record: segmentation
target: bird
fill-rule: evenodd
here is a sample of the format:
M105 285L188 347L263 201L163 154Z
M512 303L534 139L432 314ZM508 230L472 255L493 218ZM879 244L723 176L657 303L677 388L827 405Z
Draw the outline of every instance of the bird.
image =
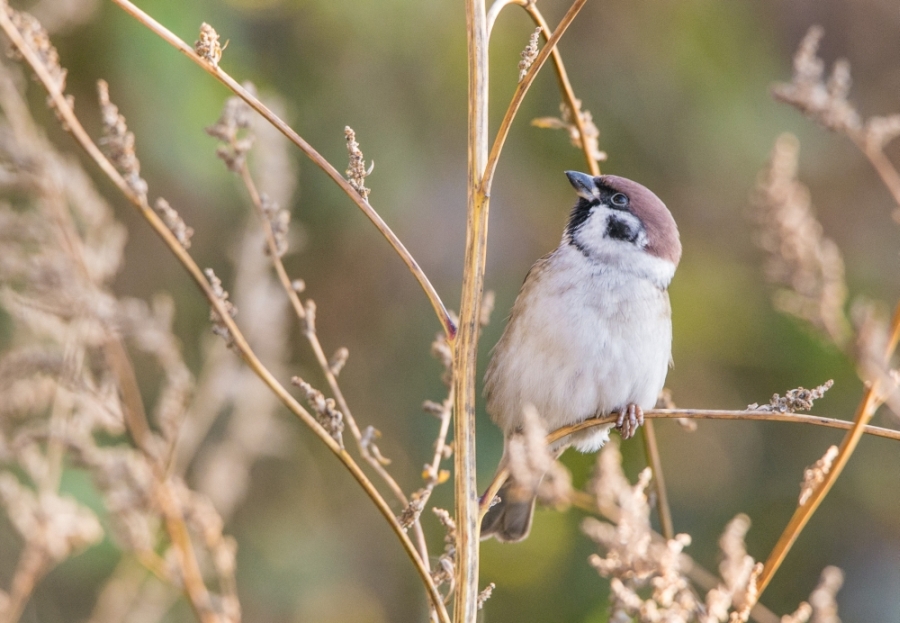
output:
M565 172L578 197L568 219L559 246L531 266L513 306L505 330L493 350L485 375L484 392L487 412L504 433L504 453L499 470L509 465L514 440L524 434L530 417L549 430L618 412L616 427L624 438L630 438L643 422L643 411L655 405L671 365L672 327L668 289L683 252L676 223L666 205L648 188L622 176ZM541 472L534 478L518 478L513 469L482 520L481 537L512 543L526 538L530 530ZM598 451L608 440L612 424L578 431L547 448L553 461L569 446L586 453Z

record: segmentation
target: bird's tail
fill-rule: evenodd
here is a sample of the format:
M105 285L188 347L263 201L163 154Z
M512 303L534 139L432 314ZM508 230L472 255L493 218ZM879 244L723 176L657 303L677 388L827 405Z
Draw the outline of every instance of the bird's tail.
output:
M528 488L520 486L510 477L502 486L496 496L500 499L486 512L481 525L481 539L493 537L502 542L519 542L528 536L531 526L535 507L536 493Z

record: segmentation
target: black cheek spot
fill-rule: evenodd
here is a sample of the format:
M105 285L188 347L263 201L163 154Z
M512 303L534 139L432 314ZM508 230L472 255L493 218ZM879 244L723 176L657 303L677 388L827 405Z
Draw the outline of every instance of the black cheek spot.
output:
M631 243L635 243L639 235L638 229L631 226L627 221L617 218L614 216L610 216L607 222L606 237L613 239L625 241Z

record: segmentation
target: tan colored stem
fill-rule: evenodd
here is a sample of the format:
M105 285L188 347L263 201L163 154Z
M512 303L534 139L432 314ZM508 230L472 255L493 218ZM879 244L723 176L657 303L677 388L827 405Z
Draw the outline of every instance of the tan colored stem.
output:
M824 499L842 472L862 437L867 431L869 422L882 401L879 395L879 386L881 382L880 377L866 383L866 387L856 412L853 424L840 446L838 453L825 477L824 481L817 487L805 502L798 507L769 556L757 581L757 595L761 595L782 563L796 540ZM885 361L889 361L895 350L900 336L900 304L898 304L891 325L889 341L884 355Z
M476 475L475 402L477 347L483 290L488 224L489 198L481 191L487 157L488 135L488 43L484 0L466 0L467 53L468 65L468 125L467 220L465 253L458 336L453 344L454 430L454 485L457 531L454 606L454 623L475 623L477 612L479 543L479 524Z
M0 26L43 84L64 126L108 178L137 209L191 276L230 333L234 347L247 365L270 389L293 414L309 427L343 464L371 499L396 535L413 563L443 623L449 623L449 618L440 595L411 541L399 523L390 507L354 460L295 399L278 381L256 356L223 304L214 292L197 264L144 199L133 192L125 180L88 135L39 57L24 40L5 11L0 11Z
M806 414L769 412L754 410L705 410L683 409L661 409L643 412L646 419L703 419L786 422L815 425L838 429L851 430L856 424L853 422ZM548 435L546 443L551 444L571 434L596 426L608 425L617 422L618 414L614 413L604 417L591 419L555 430ZM486 512L494 496L508 477L508 471L502 470L497 473L482 497L480 511L482 515ZM900 441L900 431L867 425L862 428L864 434Z
M657 511L659 516L662 533L667 540L671 540L675 534L667 492L655 430L653 420L647 420L642 428L647 461L652 470L654 487L657 495Z
M451 341L455 335L456 329L450 316L433 286L421 268L408 250L375 210L326 159L297 133L259 100L219 67L198 56L190 46L128 0L111 0L138 21L186 56L227 87L255 110L299 148L309 159L321 169L336 183L370 220L404 262L427 296L445 332Z

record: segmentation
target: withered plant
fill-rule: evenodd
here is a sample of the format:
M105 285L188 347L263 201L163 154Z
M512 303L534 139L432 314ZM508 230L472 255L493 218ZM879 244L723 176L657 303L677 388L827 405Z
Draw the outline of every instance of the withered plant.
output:
M247 226L230 283L197 264L189 252L192 236L201 236L141 176L136 138L113 101L117 86L97 81L103 135L95 138L86 131L66 90L66 71L41 22L0 0L0 24L13 54L39 81L60 124L141 216L188 273L210 305L210 326L221 341L210 344L197 380L185 364L171 327L176 309L164 294L149 302L116 296L109 284L121 261L126 231L76 161L46 139L25 105L23 72L5 62L0 68L0 180L8 197L0 205L0 302L15 324L15 341L0 360L0 501L22 542L10 585L0 590L0 622L18 622L35 586L55 565L102 538L104 528L94 511L59 490L62 470L67 464L88 471L105 499L105 521L126 557L101 590L93 621L124 620L136 603L159 618L181 594L202 622L241 620L235 577L236 543L222 528L245 495L249 466L272 446L284 425L274 413L284 407L335 456L375 505L419 575L433 621L473 622L496 585L478 583L479 522L508 474L500 473L481 496L475 479L476 352L494 300L484 289L488 213L494 174L513 121L538 72L551 58L562 94L561 117L537 119L535 126L564 129L594 175L600 174L599 130L575 95L556 45L587 0L577 0L552 30L533 0L498 0L487 10L483 0L466 0L469 72L467 233L459 315L449 311L417 262L372 205L366 179L372 170L351 127L343 133L349 159L344 174L281 119L279 102L263 103L251 85L240 85L221 67L228 59L215 27L203 23L193 48L127 0L110 0L233 92L209 134L219 140L218 155L243 186L258 225ZM542 431L535 413L508 463L520 482L533 482L543 503L559 508L577 506L605 519L586 518L583 531L602 548L589 563L611 583L611 621L779 621L758 601L797 537L822 502L864 433L900 440L900 432L868 425L882 403L900 413L896 372L890 365L900 334L900 312L887 323L871 303L849 303L841 252L815 218L808 190L796 179L798 142L787 135L777 141L768 167L760 174L754 212L778 308L808 324L852 358L866 386L853 422L804 415L832 384L796 389L736 412L667 408L648 412L644 436L649 466L632 485L623 474L616 443L599 453L595 477L583 492L572 488L570 474L546 452L546 445L578 430L615 421L617 413L555 431ZM435 445L424 457L423 481L413 484L397 481L378 446L379 430L355 418L338 379L350 354L344 347L327 354L316 329L317 306L281 261L292 242L288 205L294 185L285 150L292 144L311 160L370 220L406 265L433 308L440 329L431 351L444 368L447 398L424 405L438 420ZM743 544L751 520L740 514L723 531L720 578L703 570L684 553L691 537L674 532L653 425L653 418L769 420L830 426L848 431L840 446L832 446L804 473L797 510L765 563L754 562ZM883 150L900 132L900 115L862 120L848 101L849 67L839 63L828 80L815 50L822 31L813 29L796 53L794 82L777 87L774 94L828 129L847 135L873 165L900 208L900 177ZM501 10L515 4L536 24L518 64L519 80L493 140L488 127L488 41ZM781 622L837 621L835 598L842 573L829 566L814 594ZM295 321L327 384L319 388L289 371L283 338ZM442 553L429 552L422 520L435 488L450 480L452 459L454 511L430 507L444 532ZM145 407L132 359L138 352L155 361L161 375L152 414ZM224 407L233 409L226 432L213 441L206 436ZM656 498L662 535L651 530L649 492ZM48 9L40 2L48 25L75 18ZM144 582L148 570L167 590ZM268 166L254 168L251 151ZM184 474L192 463L194 474L189 487Z

